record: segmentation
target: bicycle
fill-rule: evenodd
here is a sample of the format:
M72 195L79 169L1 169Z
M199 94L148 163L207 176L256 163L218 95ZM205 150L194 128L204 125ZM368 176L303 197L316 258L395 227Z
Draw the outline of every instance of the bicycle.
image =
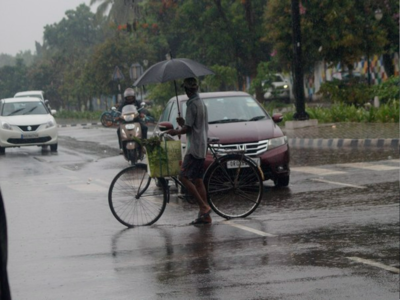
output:
M116 118L120 116L120 112L114 107L112 107L112 109L108 111L103 112L101 116L100 117L101 124L105 127L115 127L119 126L119 122Z
M225 219L243 218L254 212L261 202L263 191L263 174L255 162L245 155L244 151L224 151L222 156L212 143L218 143L219 138L209 138L208 147L213 157L213 161L207 169L204 175L204 182L207 193L208 203L214 212ZM114 178L109 188L108 199L111 212L118 221L127 227L144 226L154 224L162 215L170 198L170 178L176 185L184 187L177 176L154 178L149 177L146 164L137 164L121 170Z

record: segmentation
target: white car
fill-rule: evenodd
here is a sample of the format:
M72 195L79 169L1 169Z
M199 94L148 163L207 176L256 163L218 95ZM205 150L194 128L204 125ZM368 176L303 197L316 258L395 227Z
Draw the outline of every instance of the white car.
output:
M50 105L49 104L49 100L45 99L45 96L43 91L39 90L33 90L29 91L17 92L14 96L14 98L33 97L40 99L44 102L49 109L51 109Z
M42 100L32 97L25 97L23 98L9 98L0 100L0 154L4 154L6 148L28 146L40 146L45 147L50 146L51 151L57 151L58 143L58 130L56 121L52 115L57 111L54 110L50 111Z
M270 86L265 89L264 84L265 86L266 82L262 82L262 86L266 91L264 95L264 98L269 100L276 99L281 99L288 103L290 102L290 91L289 82L280 74L274 74L274 80L271 84L271 86Z

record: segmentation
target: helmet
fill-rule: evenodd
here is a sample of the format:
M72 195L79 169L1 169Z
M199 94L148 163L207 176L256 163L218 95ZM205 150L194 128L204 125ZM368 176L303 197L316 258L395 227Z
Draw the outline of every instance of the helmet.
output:
M132 96L130 97L135 97L135 93L134 89L130 88L127 88L124 92L124 98L126 98Z

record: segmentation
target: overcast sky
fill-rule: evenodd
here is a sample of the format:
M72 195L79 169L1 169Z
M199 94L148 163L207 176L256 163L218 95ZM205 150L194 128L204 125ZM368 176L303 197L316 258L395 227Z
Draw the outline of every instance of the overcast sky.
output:
M42 44L43 42L43 36L44 26L60 22L65 15L65 11L76 8L80 4L84 3L89 6L91 0L0 0L0 53L14 55L21 51L30 50L34 55L35 51L35 40ZM92 6L90 10L95 11L95 6Z

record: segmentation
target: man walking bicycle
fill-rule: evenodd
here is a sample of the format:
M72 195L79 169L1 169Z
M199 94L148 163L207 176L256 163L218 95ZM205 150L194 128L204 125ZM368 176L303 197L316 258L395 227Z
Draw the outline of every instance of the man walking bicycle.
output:
M187 140L186 151L180 173L179 178L189 193L195 197L199 206L199 210L198 217L190 224L211 224L212 220L210 216L211 210L207 200L207 193L203 182L204 168L204 163L207 152L208 118L207 108L198 94L198 86L196 78L186 78L182 85L188 97L185 119L178 117L177 122L182 128L169 130L168 133L173 136L187 134Z

